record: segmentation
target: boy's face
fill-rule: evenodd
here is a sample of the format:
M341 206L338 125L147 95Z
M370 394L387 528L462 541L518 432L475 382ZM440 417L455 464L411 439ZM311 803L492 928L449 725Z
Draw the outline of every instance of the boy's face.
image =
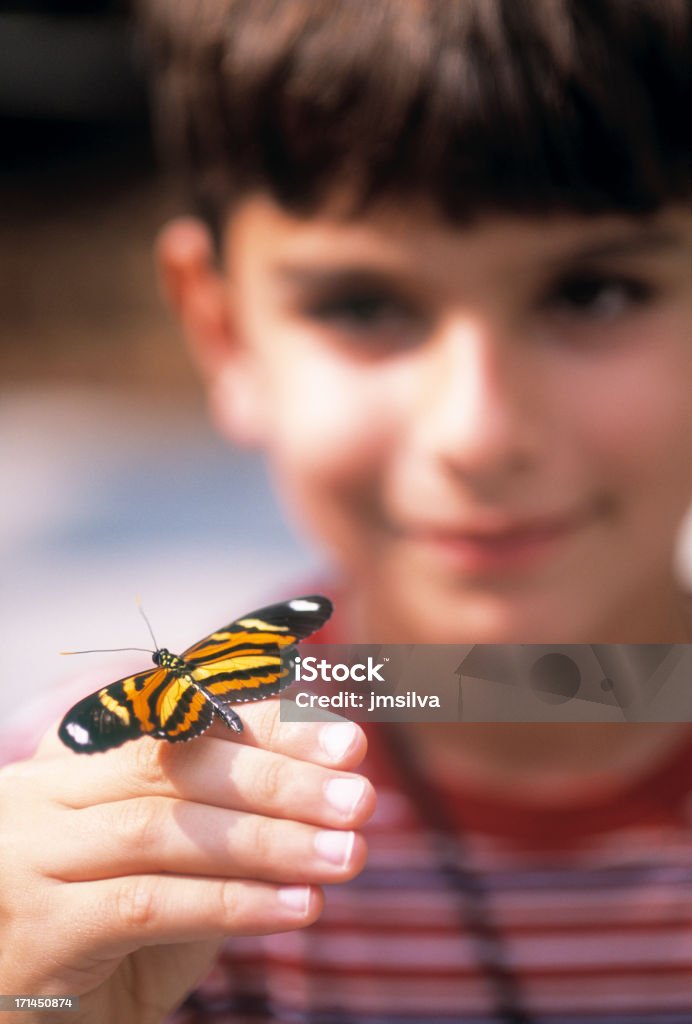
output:
M692 493L692 301L689 272L691 217L677 208L645 220L619 218L496 219L458 230L413 205L375 211L353 222L326 215L300 220L260 197L247 200L233 216L226 238L224 283L211 288L212 267L177 259L175 229L163 244L180 309L207 368L217 416L231 433L250 433L265 447L288 508L354 579L372 639L453 642L580 642L646 640L680 629L683 615L672 572L674 542ZM224 303L224 313L200 319L195 312L195 293L207 295L197 306Z

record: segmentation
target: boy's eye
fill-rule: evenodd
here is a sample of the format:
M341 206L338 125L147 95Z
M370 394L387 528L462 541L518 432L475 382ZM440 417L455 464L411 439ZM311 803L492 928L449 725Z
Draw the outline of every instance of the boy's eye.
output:
M306 315L341 333L364 336L368 339L390 344L408 344L420 329L424 319L420 311L399 297L377 293L354 293L321 298L307 304Z
M596 273L581 273L564 277L548 294L544 303L548 308L565 315L582 317L599 321L609 321L627 313L633 308L645 304L653 297L654 289L649 283L637 278Z

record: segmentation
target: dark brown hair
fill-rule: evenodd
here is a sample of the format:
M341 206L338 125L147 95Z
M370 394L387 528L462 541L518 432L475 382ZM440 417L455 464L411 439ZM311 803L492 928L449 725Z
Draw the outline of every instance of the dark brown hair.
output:
M689 194L689 131L690 3L686 0L146 0L143 14L155 83L157 121L166 151L184 172L199 211L217 228L236 200L254 190L266 190L287 209L307 213L317 210L341 183L350 186L358 209L386 195L425 195L452 221L464 221L493 210L526 213L565 209L587 213L614 211L644 213Z

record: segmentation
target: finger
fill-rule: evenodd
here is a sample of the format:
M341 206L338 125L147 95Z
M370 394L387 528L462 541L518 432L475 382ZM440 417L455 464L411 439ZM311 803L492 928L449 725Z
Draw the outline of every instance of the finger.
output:
M263 748L292 757L321 764L349 769L360 763L367 750L367 742L363 730L355 723L345 720L326 722L281 722L280 717L280 701L273 699L238 705L243 714L243 733L235 733L218 721L200 739L215 738ZM104 753L73 755L85 764L88 756L94 763L116 755L118 751L130 751L145 742L153 743L165 749L180 751L190 746L197 747L198 740L173 743L144 736ZM38 752L46 756L64 755L67 749L57 735L58 722L43 736Z
M356 724L345 719L331 722L282 722L280 718L280 700L273 698L264 700L235 705L235 710L242 716L243 732L236 733L217 720L201 739L214 738L241 744L260 747L293 757L321 764L349 769L359 764L368 749L364 731ZM190 745L197 747L197 740L174 743L142 737L113 750L89 755L80 753L76 755L80 760L89 757L95 762L116 755L117 751L128 751L148 740L164 748L180 751ZM39 746L39 753L48 756L65 753L66 748L56 733L59 723L55 723L44 736Z
M171 793L171 775L191 770L195 762L203 760L210 777L226 778L228 769L222 767L237 749L262 748L299 760L349 770L360 764L368 746L363 731L353 723L281 723L278 716L278 701L269 701L261 713L253 706L254 717L243 734L243 742L227 743L225 726L220 739L210 735L185 743L171 743L144 737L107 752L90 755L79 755L67 750L57 736L55 727L45 736L40 749L42 758L60 758L61 764L52 775L64 802L79 806L146 791Z
M371 784L363 776L341 772L249 746L242 746L211 739L169 753L150 745L134 755L138 762L138 770L131 769L129 759L99 759L88 779L71 764L53 778L54 797L66 806L77 808L149 794L183 798L192 802L336 827L359 827L374 810L375 796Z
M243 732L235 733L218 720L212 727L209 734L218 738L258 747L301 759L328 765L337 764L341 767L354 767L365 755L367 744L363 730L356 724L345 719L329 722L301 721L282 721L280 716L281 700L274 698L234 705L234 709L243 721Z
M196 878L153 875L137 875L92 882L81 882L59 887L54 894L54 913L64 921L69 921L73 958L83 952L93 964L93 957L121 957L142 946L190 941L201 941L236 935L257 935L303 927L314 922L323 909L323 896L319 888L306 886L276 886L263 883L215 878Z
M62 881L78 881L146 873L169 873L293 883L339 883L354 877L365 864L366 845L361 835L353 830L321 829L298 822L285 821L158 797L122 801L71 813L72 825L79 834L79 843L55 840L47 850L35 855L42 873Z

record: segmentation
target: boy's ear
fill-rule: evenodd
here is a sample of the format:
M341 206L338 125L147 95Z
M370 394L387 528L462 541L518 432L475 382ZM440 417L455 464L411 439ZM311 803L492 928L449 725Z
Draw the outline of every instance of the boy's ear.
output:
M163 292L168 304L182 328L191 354L204 380L211 412L217 427L236 444L256 445L262 442L262 397L254 364L234 321L230 289L217 265L211 233L201 221L186 217L171 221L160 232L156 245L156 259Z

